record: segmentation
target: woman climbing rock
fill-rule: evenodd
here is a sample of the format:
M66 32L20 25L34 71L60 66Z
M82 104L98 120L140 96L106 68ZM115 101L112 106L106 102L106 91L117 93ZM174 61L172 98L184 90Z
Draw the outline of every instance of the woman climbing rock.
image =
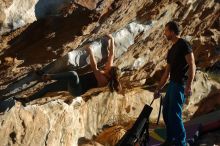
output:
M55 80L57 81L52 83L48 85L47 85L41 90L31 96L27 98L19 98L15 97L16 100L22 102L24 106L25 104L26 103L36 99L43 97L46 93L50 92L63 91L69 91L74 97L79 96L83 94L90 89L100 87L109 86L110 90L120 92L121 90L121 85L119 81L119 77L120 71L117 67L113 66L114 54L114 39L111 34L106 36L109 38L108 45L108 58L103 70L99 69L98 68L96 60L94 56L93 51L90 45L87 45L86 48L90 58L90 65L92 69L92 72L80 76L74 71L63 72L55 74L43 74L42 76L42 80L45 81Z

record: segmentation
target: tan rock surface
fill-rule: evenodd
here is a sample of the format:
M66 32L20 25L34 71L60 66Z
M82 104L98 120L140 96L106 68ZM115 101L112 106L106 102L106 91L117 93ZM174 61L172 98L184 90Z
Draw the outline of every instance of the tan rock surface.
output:
M90 38L93 40L101 37L107 33L113 33L122 29L132 22L137 22L141 24L148 24L151 28L137 36L131 46L128 46L128 51L115 60L115 64L124 70L123 75L121 79L126 92L125 96L112 93L105 89L98 91L92 90L88 94L83 96L84 101L76 99L70 104L72 98L66 93L48 93L45 98L34 101L25 108L18 103L9 111L0 115L0 136L2 145L37 145L64 145L86 145L115 144L121 135L114 135L114 129L119 130L124 134L123 126L127 123L131 123L139 114L144 104L151 102L153 94L154 85L160 78L164 68L167 51L170 46L163 34L163 29L165 24L172 19L178 21L182 28L181 36L189 40L192 45L196 60L197 67L203 70L211 66L220 59L218 47L220 42L220 25L219 21L220 11L220 3L216 0L201 0L182 1L174 0L170 1L166 0L161 1L139 0L114 0L108 1L92 0L87 3L82 0L78 0L73 3L64 4L59 9L59 16L51 16L35 21L34 16L29 13L20 19L23 20L31 16L21 27L3 35L0 38L0 96L3 96L3 91L18 81L27 74L65 55L70 51L82 45L82 43ZM190 100L190 104L185 106L184 113L184 120L189 120L194 114L199 115L203 114L212 110L218 106L217 102L214 104L212 99L219 99L218 94L214 95L220 88L219 83L210 79L206 73L201 72L197 72L193 88L193 95ZM26 6L20 8L28 8L20 10L31 10L35 6L34 1L12 1L8 3L2 0L0 12L7 10L16 10L18 2L25 2L19 4ZM19 94L23 96L32 94L45 85L41 83ZM159 101L156 101L153 105L154 109L151 116L151 121L155 122L158 113ZM15 20L7 14L0 13L0 28L7 18L7 20ZM210 103L208 107L199 101L203 100ZM113 128L105 129L106 126L114 126ZM211 109L206 111L202 109ZM10 12L10 16L14 13Z

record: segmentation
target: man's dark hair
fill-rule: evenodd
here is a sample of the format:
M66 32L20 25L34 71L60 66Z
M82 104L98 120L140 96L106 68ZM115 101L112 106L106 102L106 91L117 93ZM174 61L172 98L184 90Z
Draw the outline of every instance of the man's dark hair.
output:
M172 31L177 35L179 35L180 31L178 24L174 21L171 21L167 23L166 26L167 27L168 27L170 31Z

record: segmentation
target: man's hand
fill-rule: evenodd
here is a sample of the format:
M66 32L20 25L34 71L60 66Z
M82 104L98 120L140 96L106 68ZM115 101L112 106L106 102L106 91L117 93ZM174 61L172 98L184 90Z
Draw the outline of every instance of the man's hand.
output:
M184 91L184 94L186 98L185 104L188 105L189 103L189 99L192 94L192 91L191 86L189 86L187 85Z
M189 86L187 85L184 91L184 95L187 97L188 97L192 95L192 92L191 85Z
M188 105L189 103L189 101L190 97L186 97L185 104Z
M161 95L160 90L156 89L154 93L154 99L156 99L160 97Z

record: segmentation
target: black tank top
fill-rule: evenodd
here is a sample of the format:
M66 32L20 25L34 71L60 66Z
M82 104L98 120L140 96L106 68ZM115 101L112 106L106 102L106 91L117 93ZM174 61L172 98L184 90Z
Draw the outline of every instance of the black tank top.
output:
M88 73L81 76L79 76L80 82L83 92L85 92L90 89L93 88L97 88L98 87L98 83L95 76L93 72L89 73Z

